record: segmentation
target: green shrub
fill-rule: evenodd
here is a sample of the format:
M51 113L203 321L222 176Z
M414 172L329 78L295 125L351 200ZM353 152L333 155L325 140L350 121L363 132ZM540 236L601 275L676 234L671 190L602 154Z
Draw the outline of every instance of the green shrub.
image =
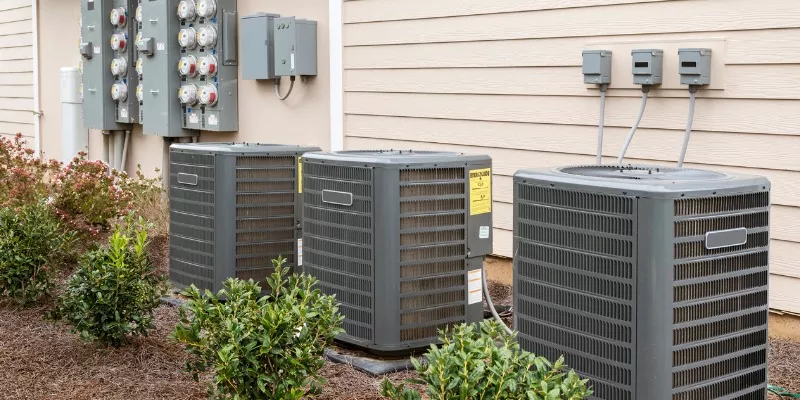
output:
M166 289L166 281L164 277L157 274L145 251L147 232L140 218L137 224L130 220L128 224L117 227L110 238L108 245L89 253L83 258L77 271L70 277L65 293L59 298L58 307L52 316L71 324L71 332L80 334L83 339L89 341L96 341L117 347L125 343L127 335L146 335L153 325L153 310L159 306L159 299Z
M323 353L325 348L341 330L339 326L342 319L338 312L334 297L325 295L315 288L316 280L311 276L294 274L286 278L287 268L283 266L285 259L273 260L277 270L266 280L272 291L260 298L262 290L253 280L245 281L231 278L225 282L225 288L215 295L207 290L204 297L194 285L183 293L189 299L181 313L181 320L171 337L186 345L186 351L194 356L187 366L197 380L200 373L212 368L214 374L210 389L212 396L227 399L277 399L286 400L299 399L318 393L325 380L316 374L324 364Z
M420 377L409 382L426 385L428 397L432 400L458 400L485 399L511 400L524 399L562 399L577 400L586 398L593 393L586 385L588 380L583 380L572 370L567 372L561 357L554 363L521 349L512 335L507 334L495 320L483 321L478 329L472 324L457 325L449 336L446 331L441 334L442 347L433 345L425 355L427 360L424 364L412 357L412 362ZM387 379L382 383L382 395L391 399L402 400L420 400L421 396L419 392L401 386L396 386Z
M52 287L55 269L70 252L74 243L74 234L67 230L53 213L52 209L40 202L18 207L9 207L0 209L0 294L9 297L22 304L30 303L49 293Z

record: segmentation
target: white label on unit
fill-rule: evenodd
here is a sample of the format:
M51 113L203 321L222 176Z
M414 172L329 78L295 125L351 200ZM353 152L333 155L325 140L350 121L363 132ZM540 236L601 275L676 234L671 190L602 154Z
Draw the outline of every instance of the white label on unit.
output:
M199 123L199 118L197 114L193 112L189 114L189 122L193 124L195 124Z
M291 70L294 70L295 68L295 57L294 53L291 53L290 56L290 66Z
M490 229L489 226L480 226L479 231L479 238L481 239L485 239L489 238L490 233Z
M297 260L297 265L302 267L303 263L303 248L302 239L298 239Z
M158 51L165 51L165 43L161 42L158 42L156 46Z
M126 108L120 108L120 118L128 118L128 109Z
M218 125L218 120L217 116L212 114L208 118L208 125L210 125L214 126Z
M476 269L468 272L468 289L469 293L468 298L468 304L474 304L482 302L483 299L482 294L482 269Z
M94 50L93 48L94 54L100 54L101 52L101 46L94 46Z

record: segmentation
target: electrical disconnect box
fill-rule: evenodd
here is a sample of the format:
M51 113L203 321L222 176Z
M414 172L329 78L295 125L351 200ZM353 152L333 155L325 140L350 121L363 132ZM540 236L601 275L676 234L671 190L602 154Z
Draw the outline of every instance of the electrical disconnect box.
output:
M127 77L122 75L128 73L128 66L124 65L130 58L129 46L130 28L127 11L129 5L127 0L119 1L81 0L81 38L79 48L82 59L83 117L84 125L88 128L103 130L119 130L126 129L126 123L131 122L127 98Z
M639 85L658 85L662 83L663 79L663 50L657 49L635 49L631 51L632 59L632 63L633 83Z
M138 124L144 124L144 112L143 101L144 97L143 68L143 59L144 55L140 49L143 41L143 9L142 0L139 0L136 8L134 20L135 39L134 43L135 47L134 51L136 56L133 67L133 72L137 78L137 83L134 96L135 100L138 104Z
M607 50L584 50L582 54L583 60L583 71L585 84L610 84L611 80L612 60L612 52Z
M274 20L275 60L275 76L279 77L286 76L317 76L317 22L293 17L282 17Z
M145 117L143 127L144 134L168 137L182 137L199 135L199 131L184 129L184 109L178 97L182 82L181 76L175 70L182 55L177 36L182 28L181 21L176 15L180 2L185 4L186 0L148 0L143 2L143 10L142 38L138 46L142 59L142 69L146 76L143 80L143 104Z
M681 77L681 84L686 85L709 85L711 82L711 60L712 50L707 48L683 48L679 50L679 73Z
M169 39L179 45L180 58L168 72L178 74L181 84L178 95L182 108L184 128L201 130L226 132L238 130L238 93L237 0L181 0L176 10L180 26L179 32Z
M251 15L241 17L240 24L242 52L241 58L242 64L242 79L248 80L267 79L273 79L275 75L274 51L275 47L273 31L275 19L281 16L277 14L258 13Z

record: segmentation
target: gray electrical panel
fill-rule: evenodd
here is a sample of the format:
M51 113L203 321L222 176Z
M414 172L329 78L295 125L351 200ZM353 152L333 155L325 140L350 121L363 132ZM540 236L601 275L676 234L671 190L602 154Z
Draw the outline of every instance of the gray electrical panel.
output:
M216 292L222 288L225 280L232 277L260 282L263 290L269 287L263 282L274 270L272 261L280 256L287 258L287 266L293 268L302 261L302 244L301 223L302 207L301 154L311 151L321 151L316 147L239 143L193 143L170 145L169 193L170 199L170 280L180 289L193 284L203 291L207 289Z
M148 0L143 2L142 40L138 45L143 62L143 97L144 117L143 130L144 134L166 137L182 137L199 135L199 131L184 128L184 109L178 97L182 82L176 68L181 57L181 48L178 42L178 34L181 28L181 22L176 15L180 0Z
M127 8L127 1L81 0L81 38L79 50L82 57L83 117L84 124L87 128L103 130L119 130L131 128L119 119L117 103L112 96L112 87L116 96L127 95L127 88L120 85L110 68L114 60L121 56L125 56L131 54L117 49L129 49L130 25L127 20L127 12L119 12L120 7ZM115 26L111 20L113 10L116 23L121 19L125 21L125 26Z
M611 80L612 62L612 52L607 50L584 50L582 54L583 62L583 66L584 82L587 84L610 84Z
M273 31L275 18L281 17L277 14L259 13L241 17L240 24L242 55L241 53L242 73L242 79L248 80L265 79L274 79L275 75L275 70L274 53L275 47Z
M293 17L282 17L274 20L275 60L275 75L279 77L286 76L317 76L317 22Z
M705 48L683 48L679 50L679 71L681 78L681 84L686 85L709 85L711 82L711 60L712 50Z
M177 16L180 22L180 30L170 40L179 42L180 59L168 72L177 75L182 81L178 96L182 105L183 128L223 132L238 131L238 56L237 41L238 31L237 0L182 0L171 17Z
M438 331L454 324L479 322L483 317L481 273L484 256L492 253L492 234L491 157L447 152L388 151L351 151L306 153L303 157L303 272L318 278L319 288L327 294L335 294L344 318L343 327L345 332L337 339L376 352L402 352L427 346L437 341Z
M634 49L631 54L632 56L632 65L633 83L640 85L660 85L663 80L663 50L657 49Z
M591 382L595 399L624 400L765 399L767 379L770 182L765 178L692 169L629 165L581 166L518 171L514 177L514 322L522 348L553 360L563 355L566 364Z
M143 59L144 55L141 50L141 46L143 45L143 26L144 14L142 0L138 0L138 4L135 13L134 29L135 33L134 49L136 57L134 67L134 72L139 82L135 88L135 101L138 102L138 109L139 113L137 122L140 124L144 124L144 111L143 102L144 98L143 69Z

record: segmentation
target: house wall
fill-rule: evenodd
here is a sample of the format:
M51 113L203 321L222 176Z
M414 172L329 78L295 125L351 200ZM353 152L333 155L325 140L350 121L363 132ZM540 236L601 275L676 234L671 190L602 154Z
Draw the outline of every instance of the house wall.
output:
M27 142L32 146L34 142L34 130L33 101L34 93L33 58L34 53L33 42L33 27L32 20L33 12L30 0L0 0L0 136L11 137L19 132L24 135Z
M328 2L312 0L238 0L238 12L240 16L261 12L269 12L317 21L318 41L318 65L319 75L302 82L298 79L290 97L283 102L275 98L272 81L239 80L239 109L240 131L235 133L223 133L201 132L200 141L226 141L316 145L326 149L330 146L330 106L328 66ZM43 114L41 124L43 149L48 157L59 158L61 150L60 132L61 124L59 88L60 68L64 66L76 66L79 61L77 46L79 34L80 1L75 0L38 0L40 9L40 31L41 99ZM147 174L152 175L155 168L161 168L162 162L163 138L143 135L140 125L134 125L132 133L126 168L131 173L139 164ZM100 158L102 149L102 133L90 130L89 153L91 158ZM286 90L288 83L287 79L281 89Z
M698 94L693 133L687 158L688 167L765 175L773 182L771 307L800 313L800 267L796 261L800 253L800 73L800 8L795 0L706 0L684 1L654 0L346 0L343 7L345 148L416 148L488 153L494 159L494 250L499 255L512 256L512 174L518 169L594 162L599 105L597 88L583 85L581 52L585 49L611 49L614 53L613 79L606 108L604 162L613 162L638 111L641 93L630 81L630 49L635 48L664 48L665 83L651 92L646 114L625 159L630 162L675 165L688 112L688 91L678 83L676 50L680 47L709 47L713 49L713 85Z

